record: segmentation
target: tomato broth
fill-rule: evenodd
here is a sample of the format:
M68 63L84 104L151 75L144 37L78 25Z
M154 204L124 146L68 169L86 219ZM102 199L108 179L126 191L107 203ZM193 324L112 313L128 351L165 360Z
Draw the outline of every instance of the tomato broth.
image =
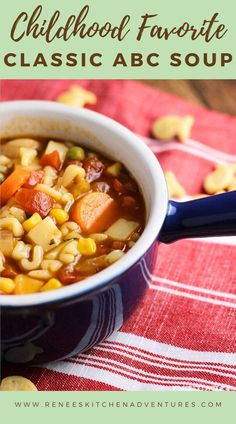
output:
M4 140L1 146L0 168L0 294L24 294L40 292L56 289L82 280L91 275L95 274L123 257L128 250L132 248L139 238L145 226L145 204L137 183L123 164L112 160L95 151L90 151L82 146L60 140L19 138L12 140Z

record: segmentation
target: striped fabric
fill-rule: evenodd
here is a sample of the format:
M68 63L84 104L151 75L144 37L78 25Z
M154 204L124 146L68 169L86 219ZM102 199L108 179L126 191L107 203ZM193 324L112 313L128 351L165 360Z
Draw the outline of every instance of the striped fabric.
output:
M236 308L236 237L201 239L180 241L172 245L160 245L157 263L152 276L144 259L142 263L142 272L149 285L148 293L133 315L125 322L120 330L105 341L88 352L56 363L51 363L43 368L25 368L13 366L4 367L4 375L19 373L32 379L40 390L122 390L126 391L193 390L236 390L235 314ZM236 162L236 118L203 109L177 98L131 81L79 81L82 85L96 92L99 99L95 109L119 121L141 136L157 156L165 170L171 170L176 173L190 196L201 192L202 181L206 173L210 171L214 163L223 162ZM172 141L163 143L148 139L151 122L154 118L163 114L182 114L191 113L195 116L196 122L191 139L185 145ZM57 94L70 85L71 81L6 81L2 82L2 100L19 99L54 99Z

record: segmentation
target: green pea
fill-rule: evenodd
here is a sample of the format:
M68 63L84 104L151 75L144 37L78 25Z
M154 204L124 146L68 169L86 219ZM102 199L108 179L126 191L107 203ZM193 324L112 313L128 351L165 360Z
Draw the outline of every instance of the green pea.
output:
M0 183L2 183L5 179L5 178L4 174L0 173Z
M84 160L85 156L85 152L84 149L78 146L74 146L70 148L69 149L67 154L67 158L71 160L77 160L81 161Z

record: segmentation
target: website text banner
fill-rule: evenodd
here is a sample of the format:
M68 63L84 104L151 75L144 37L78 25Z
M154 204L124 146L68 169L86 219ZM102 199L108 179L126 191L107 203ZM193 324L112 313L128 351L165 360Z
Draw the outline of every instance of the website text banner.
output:
M234 422L235 414L235 393L229 392L141 392L48 392L29 393L31 392L1 392L0 396L1 416L8 417L8 422L15 422L21 423L30 422L30 417L35 424L42 423L44 418L49 423L50 418L58 423L65 422L69 418L75 422L80 422L84 419L88 422L99 422L108 423L129 422L129 419L134 419L138 423L149 421L150 422L180 423L182 424L191 422L192 424L207 423L213 422L216 424L226 422L229 424Z
M2 4L0 19L0 77L4 79L26 78L24 79L46 78L127 79L231 79L236 77L236 47L235 0L200 0L193 2L188 0L168 1L148 0L144 1L130 0L120 0L116 2L104 0L62 0L58 2L50 0L12 0Z

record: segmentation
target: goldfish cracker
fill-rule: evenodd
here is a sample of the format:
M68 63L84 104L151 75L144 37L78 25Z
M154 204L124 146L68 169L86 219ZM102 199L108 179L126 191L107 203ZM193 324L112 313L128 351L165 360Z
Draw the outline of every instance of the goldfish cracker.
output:
M233 167L227 164L218 164L220 165L216 165L215 170L213 171L205 177L203 184L204 190L205 190L207 194L215 194L220 191L224 190L228 187L229 187L234 177L234 172Z
M59 95L56 100L58 102L77 107L83 107L87 104L92 105L96 104L97 100L96 96L93 92L89 91L78 85L74 85L64 92Z
M152 126L152 133L155 138L162 140L166 140L171 139L175 137L179 139L181 142L185 142L190 136L192 127L194 123L194 117L190 115L187 115L183 117L168 115L155 120Z
M37 389L35 385L28 379L24 377L18 376L10 376L5 378L1 381L0 390L3 391L37 391Z
M169 195L171 197L177 198L181 198L185 196L186 194L184 187L180 184L176 177L174 173L170 171L166 172L165 171L165 176L167 184Z

